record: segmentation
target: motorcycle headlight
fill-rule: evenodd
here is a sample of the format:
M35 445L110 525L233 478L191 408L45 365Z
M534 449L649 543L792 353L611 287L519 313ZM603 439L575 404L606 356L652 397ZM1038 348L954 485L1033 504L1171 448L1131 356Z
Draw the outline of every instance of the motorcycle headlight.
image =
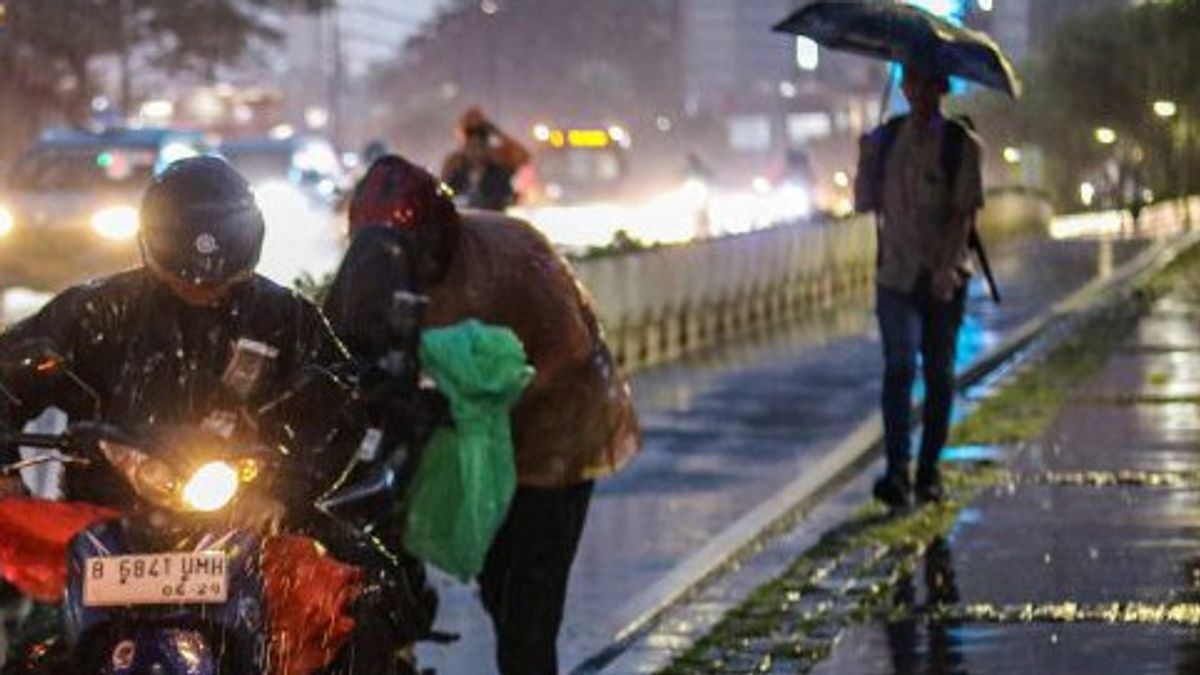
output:
M184 485L181 494L181 501L188 508L196 511L209 512L218 510L226 506L237 493L241 481L242 473L231 464L221 461L215 461L203 465L194 472Z
M0 239L6 236L15 228L15 219L12 213L7 207L0 205Z
M99 447L107 460L128 482L140 497L159 507L175 511L188 511L209 512L220 510L229 504L237 494L242 483L250 483L258 478L261 468L256 460L245 459L234 462L213 461L202 464L183 480L178 470L136 448L102 440Z
M120 206L102 209L94 214L91 219L91 225L94 231L103 238L115 241L126 241L136 236L138 229L138 213L135 208L127 206Z

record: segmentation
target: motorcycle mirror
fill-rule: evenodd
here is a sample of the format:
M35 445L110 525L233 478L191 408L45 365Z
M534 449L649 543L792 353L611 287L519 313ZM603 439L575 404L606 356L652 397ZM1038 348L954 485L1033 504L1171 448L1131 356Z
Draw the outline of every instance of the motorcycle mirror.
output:
M4 357L0 363L0 368L7 377L14 373L24 372L45 375L53 373L66 362L66 358L61 355L53 342L45 339L30 339L18 343L6 349Z
M0 360L0 393L15 405L21 405L22 400L18 393L24 391L37 392L53 383L65 380L91 403L94 416L99 418L101 403L99 394L71 370L69 360L51 340L37 338L19 342L6 349L4 355Z

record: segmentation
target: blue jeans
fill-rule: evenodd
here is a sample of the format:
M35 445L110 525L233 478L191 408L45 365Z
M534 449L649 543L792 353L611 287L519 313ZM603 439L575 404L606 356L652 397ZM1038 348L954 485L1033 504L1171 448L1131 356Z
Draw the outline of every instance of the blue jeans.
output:
M885 364L882 405L888 474L906 476L911 455L911 425L912 391L917 369L917 355L920 354L926 393L923 409L922 441L918 461L918 480L932 478L941 451L947 439L954 393L954 370L957 339L965 304L965 287L949 303L935 299L930 291L928 277L923 277L912 293L904 293L878 286L876 311L881 333Z

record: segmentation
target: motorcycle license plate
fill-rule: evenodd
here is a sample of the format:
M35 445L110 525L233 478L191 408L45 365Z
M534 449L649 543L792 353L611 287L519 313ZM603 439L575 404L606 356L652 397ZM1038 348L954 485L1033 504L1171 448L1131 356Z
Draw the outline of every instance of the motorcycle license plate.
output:
M228 571L225 553L217 551L118 556L88 558L85 562L83 590L83 604L90 607L103 606L224 603L227 599Z

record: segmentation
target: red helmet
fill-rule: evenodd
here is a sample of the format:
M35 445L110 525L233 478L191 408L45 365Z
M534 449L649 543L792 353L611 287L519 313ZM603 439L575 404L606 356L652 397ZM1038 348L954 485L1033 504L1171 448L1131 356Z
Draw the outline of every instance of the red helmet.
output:
M384 227L404 232L415 246L414 257L422 258L418 265L425 282L433 283L439 280L457 242L460 224L459 215L453 203L451 190L428 171L397 155L385 155L374 162L355 188L349 211L349 232L352 237L367 227Z

